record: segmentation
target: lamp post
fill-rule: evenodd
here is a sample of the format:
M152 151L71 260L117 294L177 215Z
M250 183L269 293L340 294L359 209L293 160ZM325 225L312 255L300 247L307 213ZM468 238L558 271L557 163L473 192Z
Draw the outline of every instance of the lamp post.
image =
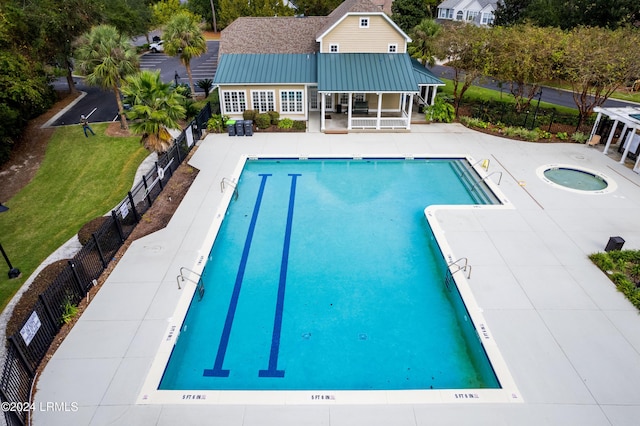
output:
M21 276L21 273L19 269L13 267L8 257L1 244L0 245L0 251L2 254L8 266L9 266L9 270L8 275L9 279L13 279L17 278ZM0 213L5 212L10 209L0 203Z

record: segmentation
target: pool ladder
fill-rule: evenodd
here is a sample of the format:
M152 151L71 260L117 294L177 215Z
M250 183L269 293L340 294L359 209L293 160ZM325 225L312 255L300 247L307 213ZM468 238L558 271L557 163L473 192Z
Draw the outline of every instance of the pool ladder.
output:
M201 275L186 267L180 267L180 273L177 277L178 289L181 289L180 282L187 280L193 283L197 286L196 290L199 296L199 300L201 301L204 295L205 291L204 283ZM190 275L185 275L183 271L187 271L191 274L195 274L198 278L197 281L190 277Z
M221 192L224 192L226 184L227 185L233 187L233 195L235 201L236 199L236 202L238 198L238 194L237 183L232 180L228 178L224 177L220 182Z
M451 262L447 265L447 273L445 274L445 278L444 282L448 290L452 290L450 286L453 279L453 275L461 270L467 272L467 279L470 279L471 275L471 271L472 267L468 263L468 258L464 257Z

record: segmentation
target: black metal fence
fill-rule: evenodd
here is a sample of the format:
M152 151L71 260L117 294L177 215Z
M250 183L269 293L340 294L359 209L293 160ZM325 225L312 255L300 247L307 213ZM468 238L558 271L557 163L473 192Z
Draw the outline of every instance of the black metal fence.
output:
M96 283L99 276L105 270L117 251L132 232L141 217L151 206L175 171L201 136L211 115L211 103L207 104L175 141L169 151L160 155L154 167L145 174L142 179L112 211L111 214L101 227L73 258L65 269L55 278L44 292L40 294L31 314L21 327L20 331L8 337L6 356L2 367L0 379L0 400L11 408L24 407L29 402L32 383L37 369L62 325L66 317ZM11 426L27 424L28 410L3 410L6 423Z
M471 109L471 113L472 117L496 124L500 123L510 126L523 127L528 129L539 128L546 131L554 133L571 129L573 131L577 130L588 133L593 125L596 116L586 117L579 128L580 117L577 113L573 114L558 111L554 108L541 108L535 99L528 108L524 108L520 111L516 110L513 105L502 102L490 101L479 102L473 105Z

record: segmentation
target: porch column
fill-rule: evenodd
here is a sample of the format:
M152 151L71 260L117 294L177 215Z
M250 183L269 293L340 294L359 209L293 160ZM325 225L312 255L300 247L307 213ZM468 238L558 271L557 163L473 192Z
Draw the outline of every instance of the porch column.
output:
M347 105L348 113L348 130L351 130L352 128L352 107L353 103L352 98L352 93L350 92L348 92L348 107Z
M621 158L619 162L620 164L624 164L632 143L633 139L635 135L635 127L634 130L631 132L629 134L623 142L624 147L625 145L624 151ZM624 134L629 125L625 124L623 131L621 134L622 137L624 137Z
M380 130L381 126L381 115L382 97L382 93L377 93L378 100L377 105L377 113L376 126L376 130Z
M321 132L325 132L325 109L326 111L325 100L326 94L324 93L319 93L321 104Z
M615 120L614 122L608 138L604 148L602 153L606 155L610 146L618 124L618 120Z
M431 86L433 89L431 95L431 97L429 105L434 105L435 99L437 92L437 86Z
M413 99L414 93L410 93L409 96L409 106L408 111L407 124L406 129L409 130L410 130L411 126L412 110L413 106Z
M596 133L598 127L602 116L602 113L598 111L597 116L588 140L587 141L587 142L591 141Z

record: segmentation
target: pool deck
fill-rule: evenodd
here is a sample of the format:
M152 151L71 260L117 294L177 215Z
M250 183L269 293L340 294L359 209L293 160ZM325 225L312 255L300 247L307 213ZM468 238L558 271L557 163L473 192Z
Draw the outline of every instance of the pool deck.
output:
M201 171L167 228L133 243L38 379L33 425L220 425L329 426L509 425L638 425L640 417L640 315L586 256L603 250L610 236L622 236L628 249L640 249L640 176L595 148L577 144L553 144L518 142L472 131L458 125L413 125L411 133L357 133L333 135L318 133L263 133L250 137L206 136L189 163ZM455 257L467 257L473 271L468 283L521 396L522 403L465 401L395 404L340 404L333 401L311 401L306 405L258 404L136 404L181 294L175 281L181 267L193 265L203 253L211 223L225 195L220 190L221 179L232 176L242 156L337 156L352 157L453 155L490 160L489 172L503 172L499 187L514 209L436 209L434 217ZM603 194L585 194L559 189L540 179L535 170L546 164L567 164L600 172L617 182L617 190ZM50 402L67 403L67 410L46 408ZM497 184L499 173L488 177Z

